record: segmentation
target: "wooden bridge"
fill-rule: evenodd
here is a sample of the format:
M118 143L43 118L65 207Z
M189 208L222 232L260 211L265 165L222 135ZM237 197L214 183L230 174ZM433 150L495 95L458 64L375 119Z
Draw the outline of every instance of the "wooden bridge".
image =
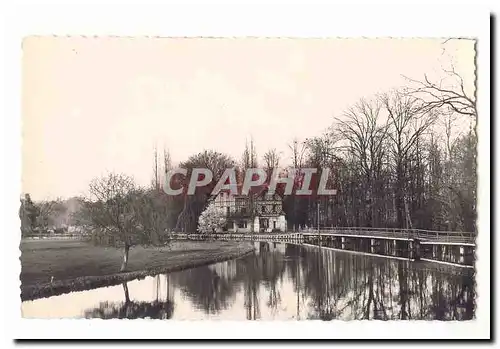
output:
M304 238L311 237L321 237L322 239L329 236L334 237L352 237L374 239L397 240L413 241L418 240L421 245L447 245L470 246L475 246L476 233L466 232L437 231L416 229L392 229L386 228L342 227L323 229L300 232Z
M418 241L419 245L450 245L474 247L476 234L467 232L459 232L437 231L414 229L365 228L363 227L337 227L333 228L314 230L303 230L294 232L272 233L254 232L256 233L240 233L228 232L211 234L209 238L222 239L254 240L267 241L290 241L299 242L307 240L320 238L322 240L335 237L401 241L407 241L409 242ZM199 239L199 234L185 234L177 233L172 236L175 238Z
M409 259L420 260L421 257L426 255L430 248L432 257L443 256L448 252L455 249L459 252L461 261L469 258L474 255L475 245L475 239L476 235L474 233L460 232L436 231L412 229L349 228L332 228L306 232L302 232L302 242L318 245L326 245L337 246L343 249L347 249L362 245L369 247L371 251L382 250L386 253L390 250L394 251L398 249L400 250L407 251Z
M474 255L476 233L459 232L437 231L410 229L362 228L336 228L277 233L240 233L228 232L211 234L204 238L222 240L242 240L293 243L303 245L310 245L336 248L340 250L367 250L373 253L386 255L398 251L405 251L408 256L403 259L419 260L423 257L429 256L433 258L444 258L447 252L454 251L460 255L460 263L467 261ZM173 234L171 238L200 240L200 234Z

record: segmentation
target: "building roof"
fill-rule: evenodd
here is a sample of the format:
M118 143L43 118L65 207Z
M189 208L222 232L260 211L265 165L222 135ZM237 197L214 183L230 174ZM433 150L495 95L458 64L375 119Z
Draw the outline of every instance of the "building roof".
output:
M264 183L264 184L257 186L253 186L249 188L249 191L248 196L257 197L261 195L266 191L269 189L269 183ZM275 193L279 195L282 199L284 192L285 187L284 183L278 183L276 187L276 189ZM238 195L242 195L242 191L243 185L238 183L237 188ZM223 192L231 195L231 191L228 189L224 189L219 192Z

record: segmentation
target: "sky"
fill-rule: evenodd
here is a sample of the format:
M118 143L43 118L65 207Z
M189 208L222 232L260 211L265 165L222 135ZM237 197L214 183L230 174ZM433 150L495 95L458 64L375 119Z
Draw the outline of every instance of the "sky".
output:
M300 140L319 135L350 106L363 97L370 97L408 84L403 76L421 80L425 74L438 80L442 75L442 68L453 62L456 70L463 78L468 91L474 90L474 41L467 40L423 39L366 39L218 38L180 38L28 37L23 40L22 85L22 191L37 200L84 195L92 178L114 171L131 175L141 186L151 183L155 147L168 149L175 164L205 149L211 149L226 153L240 161L246 141L252 136L260 159L268 149L275 148L282 153L282 164L290 163L288 145L295 136Z

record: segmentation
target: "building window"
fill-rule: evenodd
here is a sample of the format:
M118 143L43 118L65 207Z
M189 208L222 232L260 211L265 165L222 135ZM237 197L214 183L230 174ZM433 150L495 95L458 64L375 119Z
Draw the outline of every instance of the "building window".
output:
M262 213L266 213L266 207L264 204L261 209L262 211Z
M277 205L273 204L272 208L272 212L275 213L277 213L276 209Z
M276 221L273 221L273 229L276 229L277 223Z
M230 207L228 207L230 206L226 207L226 215L229 216L230 214Z
M247 221L239 221L238 224L238 228L247 228Z
M245 213L248 205L247 200L244 198L237 198L235 202L236 212L241 213Z

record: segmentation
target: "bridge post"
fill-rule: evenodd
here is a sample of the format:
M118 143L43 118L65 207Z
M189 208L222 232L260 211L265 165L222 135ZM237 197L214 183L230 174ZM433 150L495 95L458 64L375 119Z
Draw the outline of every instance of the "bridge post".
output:
M460 254L459 261L460 263L464 263L465 248L464 246L460 246L459 249L460 251L459 256Z
M420 243L419 239L414 239L413 242L412 247L414 248L412 249L413 255L415 260L420 260Z
M464 246L460 246L460 256L459 261L460 263L464 263L465 257L465 253L466 247Z

